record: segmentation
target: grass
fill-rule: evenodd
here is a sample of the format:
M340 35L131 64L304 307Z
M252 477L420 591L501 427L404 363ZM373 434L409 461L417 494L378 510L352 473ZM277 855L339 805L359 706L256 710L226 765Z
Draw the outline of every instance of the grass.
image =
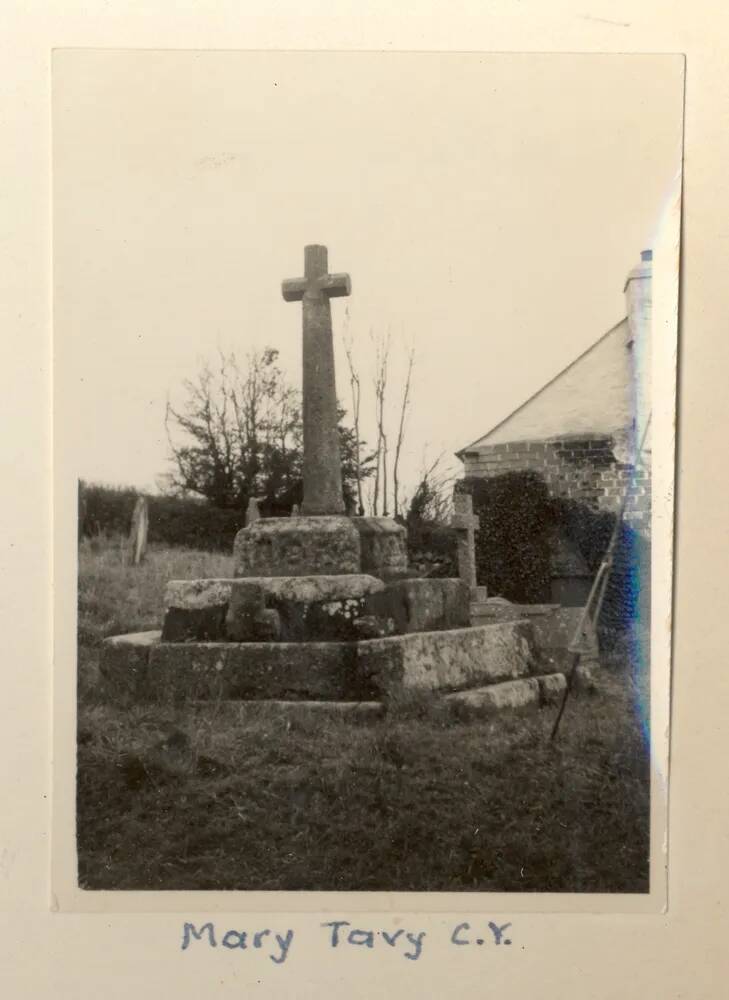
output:
M556 745L547 739L555 710L505 714L489 721L457 714L425 699L369 724L302 715L285 718L266 706L198 705L178 710L143 705L124 713L97 700L94 683L99 639L105 634L158 626L163 583L176 576L226 576L231 568L224 557L181 550L152 550L142 568L127 567L112 544L81 549L78 788L79 881L87 889L182 889L643 892L648 890L649 758L636 713L637 692L626 670L603 671L601 697L576 699L569 704Z

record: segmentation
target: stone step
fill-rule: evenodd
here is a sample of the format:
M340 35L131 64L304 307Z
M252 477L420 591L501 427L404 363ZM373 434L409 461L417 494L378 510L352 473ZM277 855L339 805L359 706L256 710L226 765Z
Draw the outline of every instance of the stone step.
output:
M109 696L134 701L255 700L273 699L364 701L377 696L377 687L358 668L355 643L301 643L161 642L159 631L106 639L103 645L100 670Z
M356 721L374 721L384 716L386 708L382 701L326 701L259 699L257 700L227 700L219 704L230 714L237 715L241 719L271 712L277 714L294 717L327 718L337 718ZM208 701L196 701L196 705L210 705Z
M558 701L566 687L566 677L561 673L524 678L481 687L473 688L452 693L445 696L446 701L464 706L487 714L504 710L531 706L552 704Z
M522 622L509 622L351 642L161 642L159 631L110 638L103 642L100 669L108 698L130 702L250 699L337 701L359 702L395 698L402 692L438 692L507 681L537 673L540 665L530 626Z

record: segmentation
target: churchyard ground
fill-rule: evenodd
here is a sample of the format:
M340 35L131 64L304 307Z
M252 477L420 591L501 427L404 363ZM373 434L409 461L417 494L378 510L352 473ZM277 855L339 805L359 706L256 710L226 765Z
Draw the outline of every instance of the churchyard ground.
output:
M119 539L84 539L79 551L78 796L79 882L86 889L169 889L644 892L648 890L649 760L638 711L643 686L623 664L601 671L602 697L570 701L557 743L548 742L555 709L503 714L489 720L459 715L431 701L414 702L381 719L367 722L302 715L284 716L265 706L241 707L227 703L190 706L181 710L145 704L126 709L103 704L95 684L100 641L105 636L160 627L165 582L172 578L228 576L232 570L231 556L152 546L142 566L127 565Z

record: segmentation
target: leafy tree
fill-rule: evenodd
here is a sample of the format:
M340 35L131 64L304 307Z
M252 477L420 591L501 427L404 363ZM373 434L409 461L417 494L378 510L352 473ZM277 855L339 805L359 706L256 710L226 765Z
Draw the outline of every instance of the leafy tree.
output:
M251 496L262 499L271 513L287 513L293 504L301 502L303 446L300 392L290 386L278 362L278 350L268 347L260 351L249 352L242 367L234 355L220 355L216 369L205 363L196 377L184 382L185 398L179 410L167 402L166 422L172 471L166 478L167 491L177 495L197 494L220 508L245 509ZM345 500L351 505L356 494L356 482L372 474L372 456L366 455L354 431L343 423L345 411L339 410L339 428Z

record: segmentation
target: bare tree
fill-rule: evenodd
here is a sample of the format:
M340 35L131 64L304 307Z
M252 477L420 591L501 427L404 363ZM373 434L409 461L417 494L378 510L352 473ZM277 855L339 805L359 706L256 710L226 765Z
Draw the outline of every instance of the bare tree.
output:
M399 517L402 507L401 501L400 464L406 432L408 410L411 403L412 378L416 352L412 347L407 354L407 366L397 425L391 434L388 428L388 400L391 395L389 384L391 352L391 332L377 335L370 329L369 338L372 349L370 356L373 360L370 383L374 393L375 448L373 454L360 464L366 470L357 482L357 495L360 514L364 513L365 507L371 514L389 516L391 500L394 515ZM359 440L362 418L362 380L357 364L352 338L345 329L344 348L349 374L353 416L354 435ZM367 483L366 496L363 487L364 476L370 474L373 478ZM395 441L394 456L391 449L391 440ZM374 472L370 473L369 462L373 464Z
M418 484L412 496L406 503L408 521L446 524L450 522L453 511L453 502L452 497L454 484L456 477L452 471L442 467L443 457L442 453L427 466L424 461Z
M414 348L410 348L406 378L403 394L395 452L393 468L394 512L396 519L399 514L399 465L404 436L406 416L410 401L410 394L412 375L414 363Z
M387 454L387 439L385 429L385 404L387 385L389 352L390 348L390 331L377 337L370 333L375 353L375 370L373 380L375 395L375 409L377 428L377 434L375 454L376 458L374 492L374 506L373 512L376 517L379 512L380 485L382 485L383 515L387 516L388 511Z
M355 439L356 483L358 511L359 516L363 516L365 512L363 497L360 445L360 419L361 397L361 385L360 378L354 363L352 339L348 332L349 314L348 308L345 312L345 327L344 346L350 378L350 386L352 401L352 416Z

